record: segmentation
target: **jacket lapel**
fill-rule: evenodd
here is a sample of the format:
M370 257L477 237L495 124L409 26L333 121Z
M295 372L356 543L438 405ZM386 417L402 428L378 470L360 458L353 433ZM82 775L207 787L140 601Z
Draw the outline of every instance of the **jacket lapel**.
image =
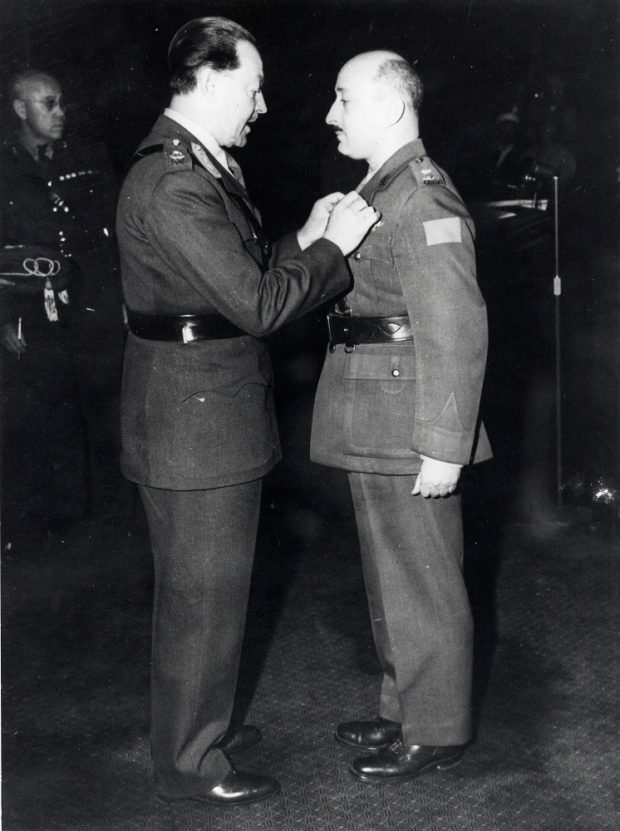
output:
M220 180L220 184L230 193L242 196L249 201L244 187L225 167L220 164L199 139L180 124L162 113L156 122L151 133L142 143L139 149L155 143L164 139L179 139L187 148L191 149L192 154L202 167L213 176ZM240 170L235 161L236 168Z
M195 160L212 176L216 179L217 183L238 206L245 216L254 237L259 247L264 267L269 254L269 244L263 234L260 218L251 202L244 186L240 168L234 159L228 156L234 170L239 172L241 182L233 176L194 135L177 122L165 115L160 115L150 135L141 145L140 149L164 139L179 139L190 151Z
M421 139L417 139L408 143L395 152L363 187L361 188L360 193L370 205L378 191L387 188L392 181L400 172L405 167L416 157L426 155L424 145Z

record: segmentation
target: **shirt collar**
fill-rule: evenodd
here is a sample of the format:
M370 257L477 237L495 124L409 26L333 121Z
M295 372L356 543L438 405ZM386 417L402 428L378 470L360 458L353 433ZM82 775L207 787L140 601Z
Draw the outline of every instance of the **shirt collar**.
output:
M392 155L374 174L370 179L363 180L358 187L359 192L369 201L373 198L376 192L387 187L392 180L412 159L424 157L426 153L425 147L420 137L405 144Z
M164 110L164 115L178 123L195 136L216 159L229 171L228 157L225 150L217 142L210 132L187 116L169 107Z
M28 138L20 131L18 134L18 139L24 148L35 161L39 162L39 147L42 145L36 142L28 141ZM51 160L54 154L54 143L51 141L43 145L45 147L44 153L47 158Z

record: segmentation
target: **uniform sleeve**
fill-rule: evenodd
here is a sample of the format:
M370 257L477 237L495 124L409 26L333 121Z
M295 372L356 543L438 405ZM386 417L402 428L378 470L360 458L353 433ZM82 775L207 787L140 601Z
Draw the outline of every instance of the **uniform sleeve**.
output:
M271 264L273 265L291 257L296 257L302 252L297 237L297 232L292 232L281 238L273 244L272 249Z
M257 337L265 336L289 321L310 311L349 287L350 277L346 263L338 247L328 240L319 240L303 252L298 249L293 256L279 257L278 263L264 273L246 248L240 232L228 215L218 191L207 186L191 171L180 171L163 176L153 192L145 222L150 241L160 257L172 271L190 284L214 309L243 330Z
M444 461L466 464L470 461L477 426L479 406L487 355L487 327L486 310L476 279L473 223L459 197L445 186L419 184L406 203L395 238L395 258L413 330L416 366L416 406L413 431L413 447L418 453Z

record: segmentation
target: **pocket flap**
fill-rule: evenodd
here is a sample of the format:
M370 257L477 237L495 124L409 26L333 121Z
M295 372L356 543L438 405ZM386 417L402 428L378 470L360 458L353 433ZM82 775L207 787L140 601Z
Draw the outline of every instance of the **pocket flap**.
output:
M393 266L393 258L391 244L391 236L375 232L371 232L366 238L359 250L360 259L378 261Z

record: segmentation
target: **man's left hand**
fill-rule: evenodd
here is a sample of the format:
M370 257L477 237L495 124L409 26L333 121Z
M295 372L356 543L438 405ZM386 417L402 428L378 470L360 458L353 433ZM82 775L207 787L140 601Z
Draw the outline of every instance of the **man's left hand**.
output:
M340 192L334 192L316 201L304 225L297 233L298 242L302 250L304 250L317 240L322 237L326 228L331 212L336 204L345 196Z
M421 494L424 498L434 497L447 497L456 490L460 476L462 465L445 462L422 456L422 464L412 492L413 496Z

